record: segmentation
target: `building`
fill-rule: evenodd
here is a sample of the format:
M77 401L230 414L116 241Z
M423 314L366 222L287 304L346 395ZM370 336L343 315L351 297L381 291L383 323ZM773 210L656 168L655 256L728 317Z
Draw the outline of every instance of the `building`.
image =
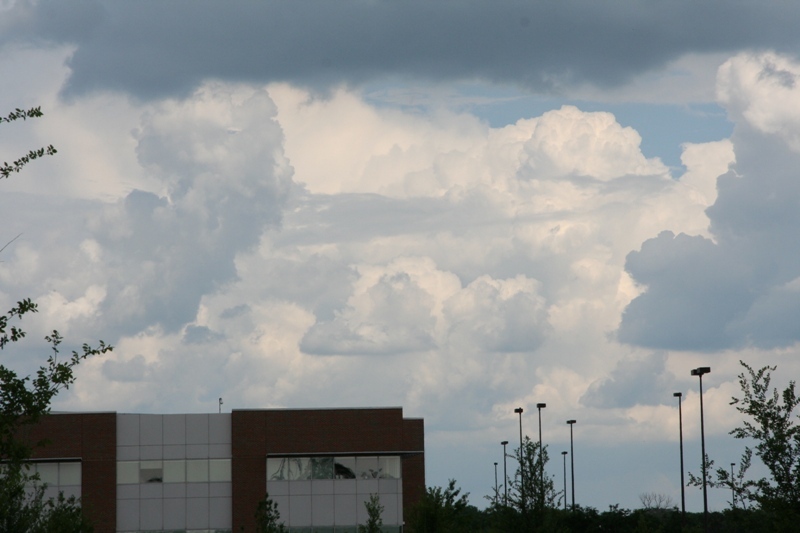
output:
M383 510L384 531L402 531L403 517L424 492L424 420L403 418L402 408L370 408L366 409L296 409L238 410L223 414L179 414L59 413L47 416L29 432L32 439L50 442L35 450L34 464L51 495L60 492L81 497L84 512L90 517L97 533L154 531L189 532L225 532L254 531L257 504L269 493L290 532L353 533L366 521L365 500L378 493Z

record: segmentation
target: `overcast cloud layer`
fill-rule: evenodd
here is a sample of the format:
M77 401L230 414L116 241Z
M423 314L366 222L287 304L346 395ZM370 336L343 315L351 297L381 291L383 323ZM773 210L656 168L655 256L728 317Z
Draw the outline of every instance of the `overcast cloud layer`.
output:
M575 418L579 502L603 509L612 502L635 507L642 491L679 496L675 391L683 391L687 454L699 455L699 417L694 366L712 366L704 394L709 455L733 461L741 447L726 434L738 421L730 403L740 358L753 365L778 364L778 385L799 374L800 253L796 247L800 199L800 62L783 51L795 47L793 4L673 3L662 8L650 3L407 2L277 3L87 3L11 2L0 19L0 72L7 73L1 109L42 104L44 118L0 127L0 157L7 161L30 148L53 143L59 153L0 183L3 242L16 238L0 256L0 306L30 296L41 304L25 348L3 352L4 364L31 371L46 348L35 341L56 327L74 344L101 338L115 345L114 353L82 363L76 388L60 399L58 409L180 412L238 408L403 405L406 416L425 417L429 485L457 478L479 506L494 483L492 463L502 459L499 442L517 435L515 406L525 407L525 433L533 432L534 404L546 401L542 431L554 457L569 443L565 419ZM494 127L460 104L475 95L438 93L426 82L475 78L539 89L642 102L670 93L712 94L734 126L732 137L683 144L679 168L642 152L642 134L596 103L555 106ZM390 89L397 80L419 91L424 107L394 102ZM379 102L358 84L368 78L389 88ZM487 109L504 98L500 89L484 98ZM681 82L669 70L693 66ZM688 508L702 508L695 493Z
M480 80L520 85L533 90L560 91L573 85L586 83L606 87L623 85L636 75L656 70L686 54L732 53L743 46L795 51L800 40L794 23L800 16L800 7L793 2L705 1L672 1L668 3L641 1L586 1L533 2L518 0L371 1L349 0L330 2L322 0L217 2L200 0L161 2L13 1L0 22L0 43L31 42L77 45L77 50L69 62L72 72L67 88L69 95L104 89L124 90L143 98L189 92L206 77L253 82L286 81L317 86L365 81L386 75L441 80Z

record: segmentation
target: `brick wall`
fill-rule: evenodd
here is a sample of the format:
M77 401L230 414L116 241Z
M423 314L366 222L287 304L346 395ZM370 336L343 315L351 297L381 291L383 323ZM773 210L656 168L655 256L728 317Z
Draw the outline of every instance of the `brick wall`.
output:
M404 515L424 491L424 453L407 457L404 453L424 450L424 428L422 420L404 420L401 408L381 409L341 409L232 411L232 424L233 531L239 531L242 526L247 531L253 531L255 526L254 515L258 502L264 495L266 484L266 455L271 454L326 454L395 453L403 456Z
M39 424L26 431L31 442L47 441L45 445L34 450L33 459L80 458L82 463L81 484L82 507L85 514L93 524L95 533L113 533L116 528L116 413L71 413L67 414L54 414L43 417Z

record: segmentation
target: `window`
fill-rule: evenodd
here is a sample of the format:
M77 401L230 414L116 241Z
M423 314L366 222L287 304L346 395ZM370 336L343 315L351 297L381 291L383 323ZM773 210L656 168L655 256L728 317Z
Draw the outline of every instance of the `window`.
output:
M81 463L77 462L62 462L58 463L59 477L59 485L81 485Z
M46 484L51 487L66 486L77 486L81 485L81 463L77 461L71 461L69 462L38 462L28 463L28 474L33 475L37 473L39 477L38 484Z
M342 457L317 456L313 457L267 457L267 481L342 479L402 479L402 462L400 456L358 456Z
M187 482L209 482L209 469L208 460L187 460L186 464Z
M228 459L211 459L209 462L209 480L212 482L229 482L232 480L231 467L231 461Z
M311 462L309 458L305 458L293 457L288 460L289 470L289 480L306 480L311 479Z
M230 482L232 478L231 473L231 459L199 459L197 460L138 461L122 461L117 463L117 484L160 483ZM75 473L69 466L66 470L62 470L61 476L67 476L63 479L74 479Z
M163 468L162 461L141 461L139 471L139 483L163 483Z
M117 462L117 484L133 484L139 482L139 465L138 461L134 461L130 462Z
M36 466L36 472L39 476L40 483L45 483L49 485L59 485L58 470L58 463L38 463Z
M310 458L312 479L334 479L334 461L332 457L315 457L317 458Z
M267 480L280 481L288 479L288 458L267 458Z
M356 470L359 479L377 479L381 477L381 471L379 466L378 457L374 456L360 456L356 458Z
M164 483L182 483L186 481L186 460L174 460L172 461L164 461Z
M355 457L336 457L334 465L334 475L335 479L356 479L355 467Z

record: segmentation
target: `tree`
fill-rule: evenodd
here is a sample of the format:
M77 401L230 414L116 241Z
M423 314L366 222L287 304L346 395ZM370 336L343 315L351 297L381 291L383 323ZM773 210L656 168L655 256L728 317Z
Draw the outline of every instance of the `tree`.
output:
M731 509L747 510L757 502L757 482L746 478L746 474L751 465L752 455L752 449L746 447L739 464L736 472L732 473L723 468L717 468L714 472L715 478L711 475L715 462L706 455L704 466L708 486L712 488L720 488L733 493L730 501ZM690 472L688 486L702 487L703 480L702 475L696 476Z
M5 472L4 476L16 476L13 482L0 482L0 531L7 532L46 533L90 533L93 529L87 518L82 514L79 502L73 497L65 498L61 492L55 500L44 498L45 485L37 483L30 484L32 478L22 470L16 468Z
M795 381L791 380L789 384L780 394L776 387L770 391L771 374L777 367L766 366L756 371L745 363L740 362L747 372L739 374L739 383L743 394L742 398L732 398L731 405L735 405L737 410L747 417L741 426L730 432L734 437L740 439L750 438L756 441L755 453L769 470L771 479L763 478L755 482L754 500L763 508L792 511L800 514L800 426L796 426L795 419L800 417L795 411L800 402L795 391ZM746 448L745 454L749 462L750 449Z
M286 532L286 528L280 521L280 515L277 504L266 493L264 497L258 504L255 517L256 523L256 529L257 533L282 533Z
M664 494L652 492L645 493L642 493L638 496L644 510L668 510L674 507L672 498L669 496Z
M731 504L733 508L746 509L753 505L767 512L774 530L783 530L784 524L790 531L800 514L800 428L794 420L800 416L795 412L800 401L795 392L795 381L790 381L788 386L780 393L777 388L770 389L772 374L778 367L768 366L755 370L744 362L739 362L746 370L739 375L739 384L743 394L741 398L733 397L730 403L745 417L741 425L729 433L738 439L753 439L756 443L754 449L746 446L739 464L738 472L733 474L724 468L716 468L715 479L708 482L709 486L731 490L734 496ZM757 480L746 479L745 475L751 464L753 452L766 466L770 475ZM690 474L690 485L701 485L701 479ZM705 468L710 472L715 462L706 458Z
M32 456L34 448L45 443L32 443L26 437L25 428L36 423L49 412L53 400L57 394L75 382L74 369L84 358L109 352L113 348L101 341L97 348L84 344L80 352L74 350L69 358L59 360L59 347L63 340L56 330L44 338L50 345L52 353L33 376L21 376L4 365L0 365L0 459L2 466L0 477L0 530L18 533L43 533L47 532L72 533L91 531L91 527L83 516L77 501L73 498L65 499L62 494L55 500L44 498L45 484L40 483L39 475L30 473L28 461ZM37 306L29 298L20 301L6 313L0 316L0 350L25 339L25 331L17 324L25 315L37 312ZM10 165L6 162L0 168L0 178L7 178L11 173L18 172L29 162L46 154L53 155L57 151L51 146L30 152ZM39 107L25 111L18 108L6 117L0 117L0 124L43 116Z
M364 502L368 516L367 523L363 525L359 525L358 530L359 533L381 533L383 524L382 517L384 506L380 504L380 498L378 494L371 494L369 500Z
M414 533L456 533L468 530L467 523L469 519L468 514L468 493L461 495L461 489L456 487L456 480L450 479L446 488L436 487L428 487L420 500L411 510L407 521Z
M509 496L510 503L524 515L532 511L542 511L547 508L556 507L561 493L555 491L553 479L544 474L549 458L546 445L540 449L538 442L533 441L526 435L522 445L515 452L519 465L516 472L514 480L509 486L511 490Z

